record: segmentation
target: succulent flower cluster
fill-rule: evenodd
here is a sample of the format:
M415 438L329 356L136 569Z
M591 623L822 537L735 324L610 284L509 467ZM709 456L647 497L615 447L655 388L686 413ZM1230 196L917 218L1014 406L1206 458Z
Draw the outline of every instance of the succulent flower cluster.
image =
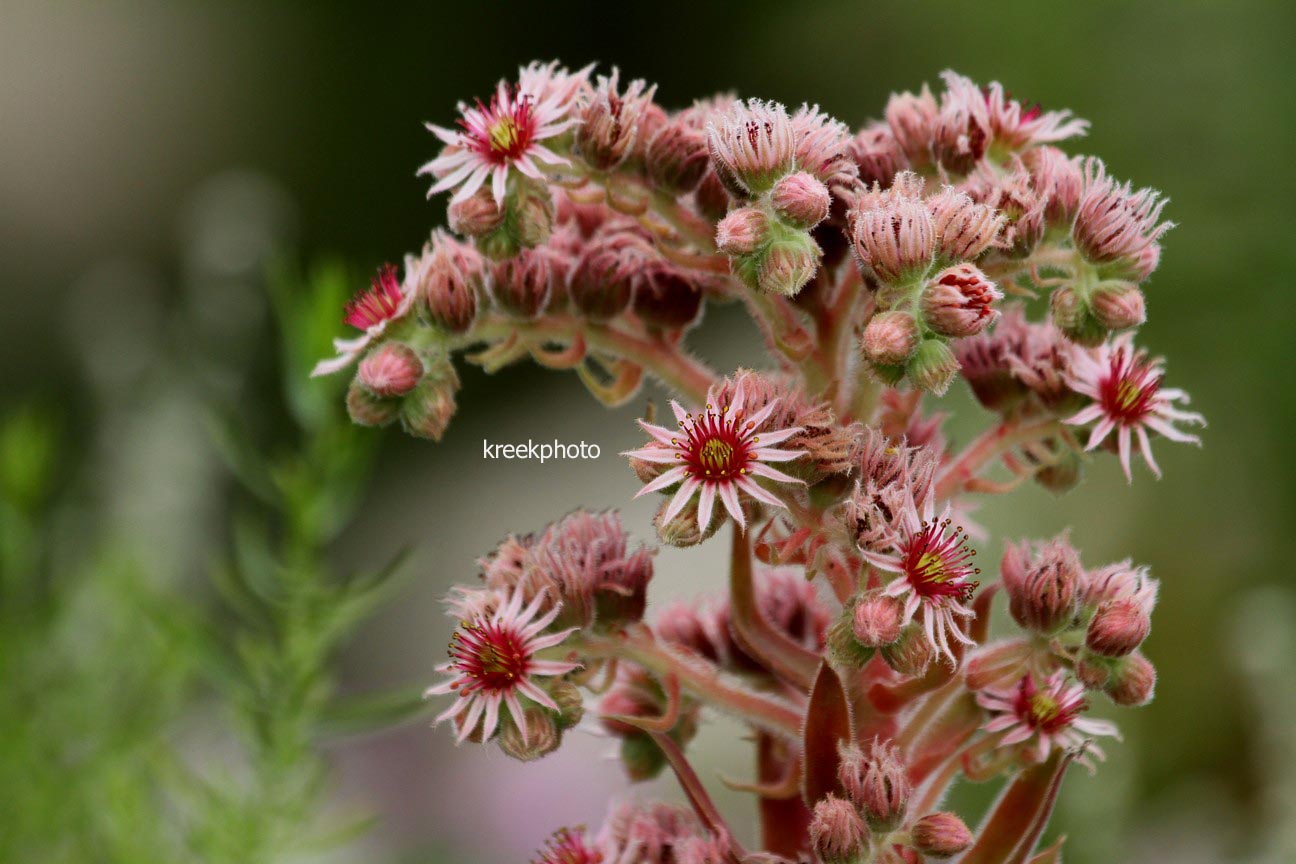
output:
M1160 260L1165 198L1111 178L1100 159L1067 154L1058 145L1084 134L1088 124L946 71L943 90L892 95L882 118L855 132L820 110L722 94L670 112L647 82L532 63L486 101L460 105L457 127L429 126L442 149L422 170L449 199L447 225L399 270L389 264L344 313L355 331L316 374L357 367L347 400L353 419L439 440L455 412L455 354L491 372L528 357L549 368L571 370L603 404L625 404L649 375L675 394L667 421L640 420L646 441L624 454L643 494L661 498L654 525L661 543L688 548L727 533L731 560L724 593L647 612L654 551L630 541L615 513L576 512L531 535L509 537L480 562L481 585L457 590L448 603L457 626L433 696L454 696L441 715L462 741L495 745L520 760L545 756L578 724L617 738L625 773L636 782L671 769L691 807L616 805L600 831L561 829L537 853L543 864L694 864L755 861L904 862L960 856L965 863L1058 861L1059 845L1039 849L1060 783L1071 761L1094 767L1117 726L1090 713L1104 702L1135 707L1152 699L1156 671L1143 651L1159 584L1131 561L1086 568L1069 536L1009 544L996 568L982 530L966 518L978 496L1004 494L1030 481L1059 494L1075 486L1096 450L1114 453L1128 478L1134 446L1155 474L1152 439L1197 443L1184 391L1163 387L1163 364L1132 341L1145 316L1144 285ZM686 753L707 707L752 727L758 776L739 784L759 802L761 836L738 838L714 806ZM745 303L768 348L769 369L718 374L684 347L709 301ZM991 418L984 432L956 450L925 403L962 379ZM999 780L1005 791L976 828L939 806L953 783ZM1018 632L991 639L989 621L994 597L1002 594Z

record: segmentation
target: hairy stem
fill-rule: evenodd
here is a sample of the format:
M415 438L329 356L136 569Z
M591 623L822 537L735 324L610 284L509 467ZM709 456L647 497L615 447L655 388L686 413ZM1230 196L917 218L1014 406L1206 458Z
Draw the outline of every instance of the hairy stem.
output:
M1025 424L1016 421L1005 421L989 429L969 444L960 455L941 472L936 487L937 500L947 498L965 489L983 467L1019 446L1057 434L1061 428L1061 422L1054 418L1048 418Z
M805 691L810 690L820 663L820 655L805 648L769 624L758 606L754 582L750 544L747 534L735 527L732 533L730 581L731 620L734 638L744 651L771 670L775 675Z

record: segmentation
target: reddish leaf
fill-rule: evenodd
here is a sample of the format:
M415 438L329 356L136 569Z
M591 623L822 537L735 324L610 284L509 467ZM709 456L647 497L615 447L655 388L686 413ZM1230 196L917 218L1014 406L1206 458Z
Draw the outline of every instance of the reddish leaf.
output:
M1061 835L1053 844L1030 859L1029 864L1061 864L1062 860L1061 851L1063 845L1066 839L1066 835Z
M1022 771L1009 783L978 831L976 842L960 861L964 864L1023 864L1035 847L1051 814L1066 768L1075 757L1074 753L1057 751L1045 762Z
M852 740L851 715L846 695L839 677L826 662L822 662L811 690L803 736L804 768L802 793L805 801L810 806L830 793L841 793L838 775L839 745Z

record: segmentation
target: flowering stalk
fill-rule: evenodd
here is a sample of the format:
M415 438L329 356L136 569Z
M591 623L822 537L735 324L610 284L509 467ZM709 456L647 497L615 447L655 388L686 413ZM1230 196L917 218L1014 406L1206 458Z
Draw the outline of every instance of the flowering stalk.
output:
M480 562L482 583L449 599L459 626L436 696L460 693L443 714L464 742L495 744L519 760L545 756L592 710L634 782L671 768L695 810L618 806L600 832L559 830L539 854L549 864L610 862L775 860L859 864L964 856L963 861L1034 860L1067 765L1101 760L1094 736L1116 737L1115 725L1087 716L1096 698L1131 707L1152 699L1156 671L1143 652L1158 584L1130 561L1086 569L1068 537L1009 545L997 569L983 557L985 533L967 518L978 498L1034 482L1060 495L1076 485L1098 452L1111 452L1130 478L1135 446L1153 473L1152 438L1197 443L1184 427L1203 423L1133 337L1147 315L1142 287L1160 261L1165 198L1111 178L1100 159L1068 155L1059 145L1085 133L1088 124L946 71L943 91L894 94L880 119L855 132L818 109L719 95L671 113L647 82L530 64L486 101L459 105L458 130L430 126L443 148L423 169L450 198L448 225L400 269L389 267L345 312L354 335L316 373L358 367L346 402L355 421L439 439L455 411L455 353L491 372L523 359L574 373L606 405L625 404L649 375L674 392L669 421L642 420L643 445L624 452L643 495L661 495L654 526L661 542L687 549L730 531L730 574L698 574L727 593L647 611L652 551L631 545L615 514L573 513L536 533L508 537ZM729 784L759 797L762 851L749 853L717 815L687 753L705 705L728 713L755 731L758 782ZM770 369L716 374L685 347L708 303L743 302L769 349ZM934 400L962 381L988 413L984 430L961 450L950 448ZM954 783L1001 780L1005 792L980 827L935 809ZM1019 634L990 638L993 598L1003 595Z

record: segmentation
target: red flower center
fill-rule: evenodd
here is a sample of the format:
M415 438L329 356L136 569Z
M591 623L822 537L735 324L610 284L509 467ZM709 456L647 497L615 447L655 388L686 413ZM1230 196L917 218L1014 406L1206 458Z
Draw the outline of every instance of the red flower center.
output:
M972 566L971 562L977 552L966 545L967 536L959 526L949 531L950 520L939 522L934 520L923 524L922 529L910 539L906 553L904 565L906 575L911 586L921 597L955 597L964 602L969 601L980 582L968 581L968 577L980 573L980 569Z
M1017 697L1014 707L1017 715L1033 728L1046 733L1052 733L1068 727L1087 706L1082 698L1064 702L1059 700L1058 695L1048 691L1039 691L1030 675L1025 675L1019 685Z
M679 455L690 475L702 480L726 480L748 473L748 464L752 461L751 446L760 439L749 436L754 424L747 423L744 429L742 412L729 415L727 406L716 413L708 404L706 411L679 423L687 438L672 439L672 443L681 448Z
M453 665L464 677L454 685L462 697L479 690L496 691L512 689L529 671L531 655L520 635L514 630L493 622L479 621L472 623L466 623L454 634L449 652Z
M486 106L478 99L477 106L481 116L480 123L461 118L458 123L465 131L466 145L494 164L504 164L517 160L525 154L531 146L536 128L533 114L531 96L515 93L514 98L501 100L499 93L492 97L490 105Z
M1124 346L1116 349L1112 355L1109 374L1101 380L1099 388L1101 406L1108 417L1122 425L1138 425L1149 414L1160 385L1160 377L1155 375L1151 366L1141 362L1138 356L1132 356Z
M375 325L395 317L403 298L395 266L388 263L380 269L379 273L372 281L370 289L357 294L345 307L344 322L361 330L366 330Z
M603 859L603 855L597 850L588 847L581 833L564 828L556 832L548 841L533 864L599 864Z

